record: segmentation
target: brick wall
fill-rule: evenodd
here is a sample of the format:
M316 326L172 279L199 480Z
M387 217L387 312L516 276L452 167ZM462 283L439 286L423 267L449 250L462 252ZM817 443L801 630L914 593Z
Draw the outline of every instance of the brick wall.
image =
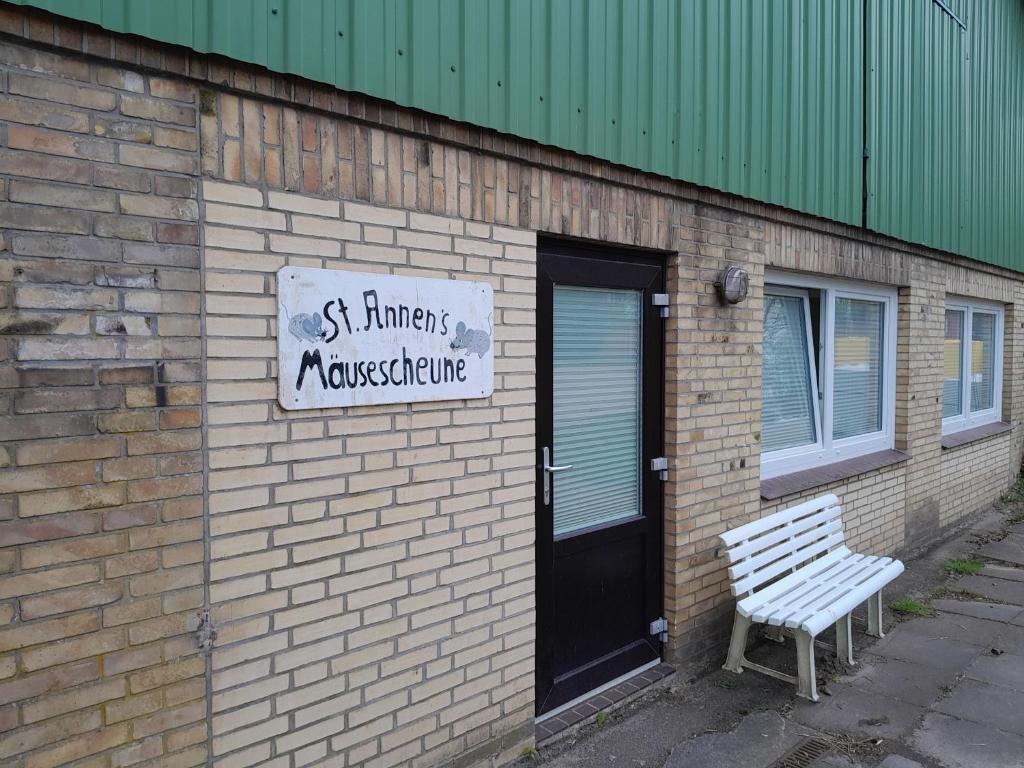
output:
M0 324L4 364L0 369L0 462L0 712L0 764L40 768L91 758L88 765L202 765L206 760L205 662L188 630L204 603L201 396L196 172L199 164L195 86L2 42L0 46Z
M942 451L941 469L942 477L940 488L942 500L939 525L944 528L961 520L987 506L997 499L1007 487L1007 468L1013 461L1012 448L1013 442L1012 435L1008 433Z
M960 265L944 264L915 255L868 245L855 244L824 234L798 230L782 223L770 223L767 263L775 267L900 286L897 328L896 447L908 453L908 460L896 467L882 469L761 504L766 514L827 492L837 493L843 505L845 529L854 547L870 553L889 554L928 543L940 536L943 531L996 500L1020 470L1024 412L1024 397L1017 381L1024 371L1020 317L1022 312L1020 282ZM947 294L1000 302L1005 306L1003 418L1014 426L1010 433L949 449L941 447L944 304Z
M900 286L896 445L911 456L905 463L829 486L843 498L852 541L883 552L916 544L993 498L1015 476L1024 440L1024 283L1009 272L918 249L839 225L615 167L292 79L0 4L0 210L5 412L0 479L0 739L0 759L16 766L195 764L296 766L328 762L431 765L509 757L529 731L532 708L533 243L539 231L664 252L672 304L666 327L665 611L670 623L669 657L687 663L717 656L731 603L715 536L796 498L765 504L759 494L761 319L765 267L837 275ZM489 400L285 413L276 406L274 273L284 263L489 280L496 289L496 393ZM940 447L942 302L947 293L993 299L1006 305L1004 412L1015 428L1007 435L944 452ZM710 282L730 262L751 271L751 298L734 308L719 305ZM191 631L207 606L218 634L212 652L200 654ZM197 220L205 238L200 266Z
M397 765L415 757L430 766L482 745L513 756L532 739L534 653L533 502L535 233L366 204L205 181L205 302L212 613L219 637L213 655L213 752L218 766L253 765L275 756L302 766L331 754L347 765ZM489 282L494 289L495 393L486 399L286 412L277 405L275 271L286 265Z

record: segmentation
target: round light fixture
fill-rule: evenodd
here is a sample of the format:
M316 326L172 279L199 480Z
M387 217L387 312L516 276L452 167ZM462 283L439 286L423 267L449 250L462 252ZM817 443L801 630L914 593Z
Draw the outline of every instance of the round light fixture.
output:
M717 277L714 285L721 300L729 304L736 304L746 299L749 289L749 276L746 270L738 266L732 265L721 271Z

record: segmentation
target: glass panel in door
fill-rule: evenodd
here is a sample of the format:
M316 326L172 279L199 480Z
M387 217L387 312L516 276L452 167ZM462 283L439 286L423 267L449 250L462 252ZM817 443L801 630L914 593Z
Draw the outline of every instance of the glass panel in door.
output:
M553 464L573 467L559 474L554 486L553 509L555 537L640 514L641 364L641 326L642 292L637 290L562 286L553 287Z

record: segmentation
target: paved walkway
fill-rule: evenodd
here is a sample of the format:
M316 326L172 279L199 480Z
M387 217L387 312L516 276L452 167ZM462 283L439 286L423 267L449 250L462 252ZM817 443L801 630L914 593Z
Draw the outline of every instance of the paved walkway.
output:
M930 608L933 615L897 621L887 616L887 637L877 642L858 631L857 667L838 673L827 652L819 648L819 674L824 695L817 705L795 698L791 687L748 671L739 677L722 671L653 695L547 749L529 763L567 768L715 768L768 768L778 765L795 768L1024 768L1024 524L1023 503L1012 503L985 515L969 530L907 565L907 570L885 595L887 603L899 596L913 597ZM749 656L779 666L794 664L792 646L763 642ZM950 559L971 556L987 563L978 574L948 576L944 564Z

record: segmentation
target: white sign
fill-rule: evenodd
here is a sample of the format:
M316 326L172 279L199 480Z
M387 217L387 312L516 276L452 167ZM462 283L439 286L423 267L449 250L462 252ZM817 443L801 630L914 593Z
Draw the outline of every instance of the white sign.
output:
M311 268L285 267L278 271L278 372L280 405L286 410L488 397L493 391L493 291L487 283L404 277Z

